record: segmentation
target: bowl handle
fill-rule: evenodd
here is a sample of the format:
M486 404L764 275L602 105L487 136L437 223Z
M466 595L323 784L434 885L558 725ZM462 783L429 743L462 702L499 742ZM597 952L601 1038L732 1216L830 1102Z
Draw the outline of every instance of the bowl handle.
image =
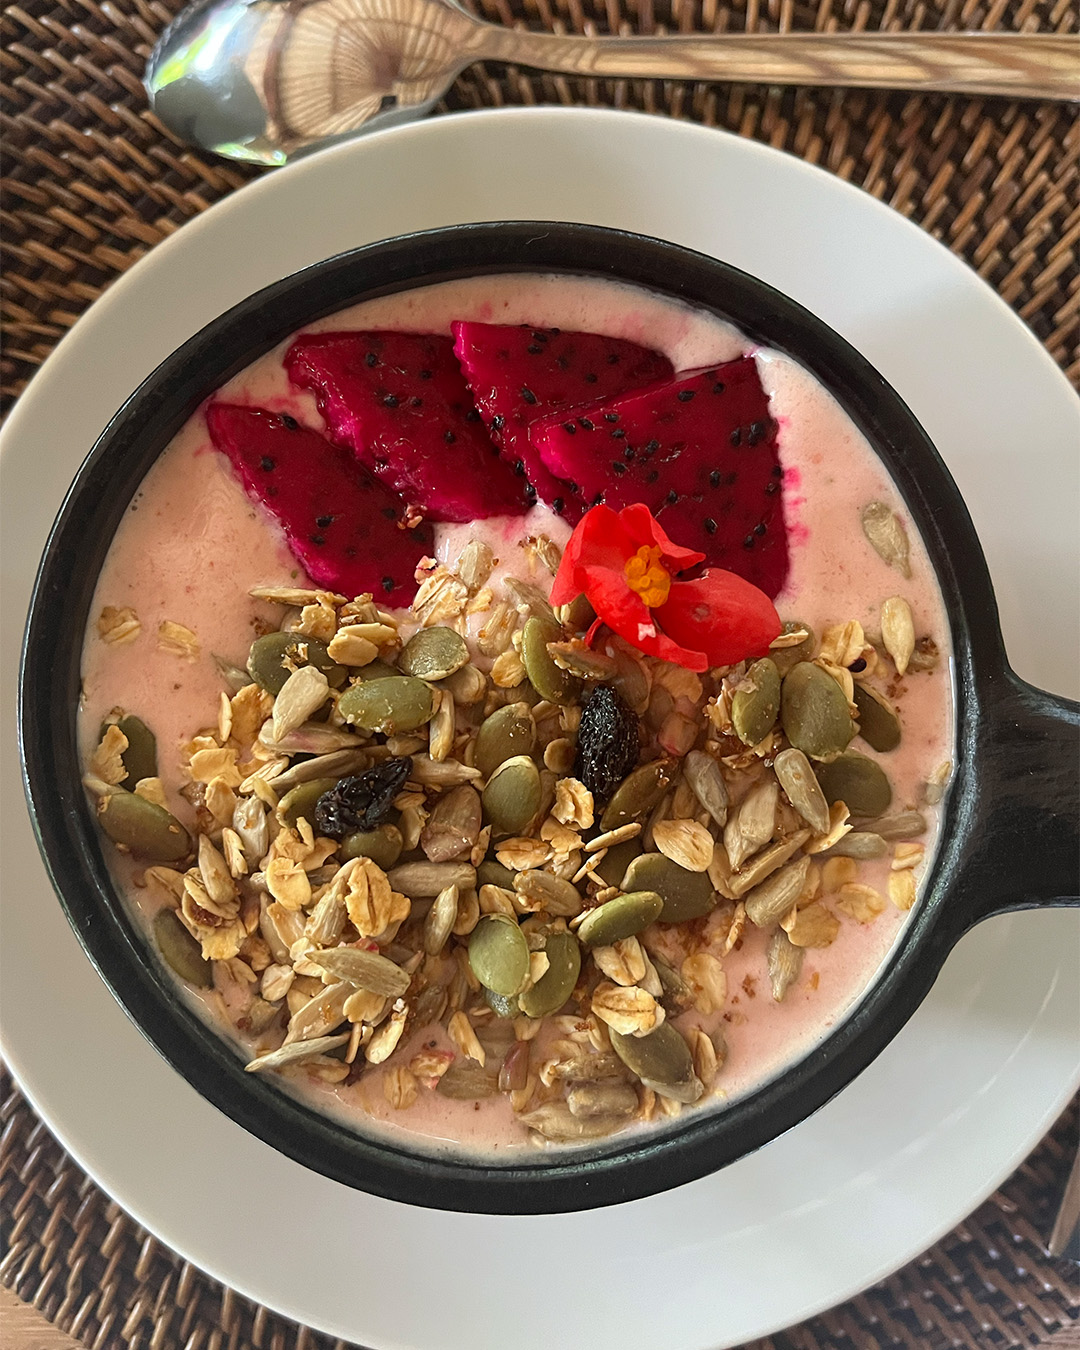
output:
M1080 704L1037 689L1007 669L984 685L981 713L968 745L960 747L975 767L975 789L969 801L970 845L963 863L961 888L967 928L989 915L1045 905L1080 905Z

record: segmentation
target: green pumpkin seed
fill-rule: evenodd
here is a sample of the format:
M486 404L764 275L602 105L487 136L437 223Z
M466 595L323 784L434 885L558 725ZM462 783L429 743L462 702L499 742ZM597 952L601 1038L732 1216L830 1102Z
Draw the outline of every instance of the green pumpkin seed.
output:
M707 874L691 872L659 853L642 855L629 864L623 883L626 892L654 892L660 896L663 904L660 921L667 923L679 923L709 913L718 900Z
M536 742L536 727L527 702L516 702L500 708L484 720L477 733L473 749L473 762L486 779L490 777L499 766L509 759L519 755L531 756Z
M526 981L529 971L529 948L525 937L514 918L501 914L489 914L481 917L469 938L468 951L470 965L476 977L484 987L506 997L517 995Z
M119 789L100 799L97 818L107 836L137 856L164 863L180 861L191 852L191 841L187 831L169 812L155 803L126 790Z
M559 625L534 616L526 622L522 635L521 658L530 682L541 698L560 705L571 703L579 696L581 681L558 666L547 649L547 643L561 640L565 634Z
M737 735L747 746L756 746L767 736L776 721L780 705L780 675L774 662L768 658L763 658L750 665L745 679L755 687L751 690L740 690L732 697L731 718Z
M392 665L383 660L377 658L363 667L350 668L350 673L354 678L364 681L394 677L401 673Z
M338 705L339 712L346 721L370 731L376 731L388 735L397 735L414 731L431 720L434 709L433 691L421 680L406 675L359 682L353 685L341 695Z
M689 1047L678 1031L669 1022L665 1022L645 1036L637 1037L622 1034L612 1030L610 1036L614 1051L631 1072L659 1093L683 1101L694 1101L701 1094L702 1085L695 1075Z
M404 674L430 681L436 681L444 679L463 667L469 661L469 652L465 640L455 630L445 627L433 627L419 630L407 642L398 659L399 668Z
M606 832L632 821L641 820L655 808L676 777L677 769L673 760L660 759L641 766L630 773L615 791L601 818L601 830Z
M900 721L895 711L876 690L856 682L854 688L854 701L859 711L859 735L877 752L889 752L899 745L901 737Z
M385 824L373 830L352 832L344 837L338 849L340 860L346 861L359 857L370 858L382 871L388 871L399 861L403 847L403 839L400 831L395 825Z
M512 890L516 873L495 859L485 858L477 868L477 886L494 885L504 889Z
M516 1017L520 1014L519 999L515 996L506 997L484 987L482 993L485 1000L499 1018L508 1019Z
M839 683L819 667L807 662L800 662L791 669L783 681L781 697L781 719L784 731L792 745L813 759L824 760L834 757L844 750L855 734L856 727L850 716L847 699Z
M212 971L210 963L202 955L200 943L187 931L173 910L163 908L155 915L152 926L155 940L162 957L173 971L183 979L198 988L209 988L212 983Z
M334 787L338 780L334 778L321 777L301 783L287 792L280 800L278 810L281 819L292 828L297 828L299 818L305 818L314 829L315 819L315 805L320 796Z
M577 983L581 965L581 954L578 940L569 931L549 934L543 949L549 960L548 969L533 986L520 995L518 1001L521 1011L528 1016L539 1018L559 1011L570 997Z
M622 882L627 869L632 861L641 855L643 850L640 838L625 840L608 848L604 856L594 870L606 885L622 888Z
M578 939L588 946L609 946L642 931L661 916L665 903L656 891L638 890L620 895L592 909L578 927Z
M584 594L578 596L568 604L557 608L556 614L560 622L568 629L574 632L586 632L596 618L596 614L590 602Z
M251 646L248 661L248 670L253 680L262 688L276 697L295 667L309 664L322 671L331 687L342 688L347 678L346 668L333 661L325 644L317 639L296 633L274 632L258 637Z
M818 834L827 833L830 827L828 804L808 759L801 750L789 748L777 756L773 766L776 776L794 808Z
M782 629L782 635L804 630L808 636L800 642L790 647L770 649L770 656L782 680L796 664L811 659L816 641L814 631L809 625L797 620L784 622Z
M853 816L872 817L884 814L892 801L892 790L888 777L876 762L856 751L848 751L827 765L822 765L818 772L819 781L828 802L844 801Z
M507 760L495 770L483 791L482 798L485 818L499 831L511 834L519 834L536 815L541 806L542 790L540 773L535 763L527 756L520 755Z
M118 718L115 724L128 740L128 745L120 758L127 774L125 781L129 789L133 789L139 781L157 776L156 736L139 717L129 714ZM99 740L103 738L110 724L106 722L101 725Z

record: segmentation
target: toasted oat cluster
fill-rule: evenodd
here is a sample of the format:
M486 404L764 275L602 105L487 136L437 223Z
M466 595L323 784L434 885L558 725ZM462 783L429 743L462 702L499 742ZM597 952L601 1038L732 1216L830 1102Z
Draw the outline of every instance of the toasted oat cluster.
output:
M280 626L256 639L245 671L221 662L223 687L215 722L186 745L185 820L167 810L152 733L141 719L119 708L107 722L87 774L105 834L147 865L139 878L158 908L153 931L161 955L178 976L216 1000L250 1050L248 1068L343 1087L377 1073L387 1102L405 1113L428 1091L465 1101L504 1095L526 1138L538 1142L592 1140L723 1093L726 958L751 925L768 933L764 968L775 1001L799 983L806 949L829 947L845 924L870 924L889 906L913 906L928 819L921 809L893 810L891 783L878 761L849 747L857 736L883 754L900 742L896 697L937 659L900 596L883 603L879 636L843 620L817 634L792 619L763 658L698 674L643 653L602 627L584 597L553 610L542 578L558 571L561 551L544 536L523 541L520 577L491 582L495 560L486 543L471 541L451 568L427 560L408 614L323 590L260 588L253 598L280 606ZM102 641L121 642L139 626L134 612L105 612L98 626ZM198 654L197 635L171 624L159 637L186 660ZM865 862L887 862L886 895L864 880ZM940 801L950 766L928 775L924 804Z

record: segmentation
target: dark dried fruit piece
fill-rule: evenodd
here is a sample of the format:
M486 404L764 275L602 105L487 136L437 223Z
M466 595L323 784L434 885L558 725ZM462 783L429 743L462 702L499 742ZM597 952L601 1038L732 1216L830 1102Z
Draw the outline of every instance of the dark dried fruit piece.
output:
M319 798L315 805L315 827L318 834L339 839L353 832L373 830L387 819L392 810L394 799L402 789L411 771L412 759L407 756L388 760L361 774L344 778Z
M638 718L616 690L606 685L600 685L594 690L583 708L578 735L578 751L574 774L593 794L598 801L605 802L628 773L636 766L640 750Z

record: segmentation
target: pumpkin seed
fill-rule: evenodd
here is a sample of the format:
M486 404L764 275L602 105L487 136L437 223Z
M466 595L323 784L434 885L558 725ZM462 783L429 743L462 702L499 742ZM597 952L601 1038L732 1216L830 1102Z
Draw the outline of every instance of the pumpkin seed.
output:
M485 778L490 777L499 766L509 759L520 755L531 756L536 742L536 727L527 702L515 702L500 708L485 719L477 732L473 748L473 762Z
M876 553L890 566L900 571L905 578L910 578L909 543L903 526L894 512L882 502L876 501L868 504L861 513L861 521L864 534Z
M438 800L420 835L420 846L430 861L438 863L458 858L471 851L479 836L482 822L482 807L480 795L472 785L464 784L454 789Z
M162 909L155 916L153 922L154 937L161 955L172 970L188 983L200 988L209 988L212 983L212 971L210 963L203 957L199 942L191 935L171 909Z
M600 652L592 650L580 638L568 641L552 642L548 643L548 650L554 661L560 668L581 679L608 680L616 674L618 668L615 660Z
M439 863L415 861L401 864L388 873L388 879L392 888L412 899L422 899L433 898L449 886L456 885L464 892L476 886L476 869L469 864L462 862Z
M842 688L829 674L816 665L804 661L795 665L783 680L781 698L781 720L785 733L792 745L814 759L827 760L841 753L853 738L857 728L850 716L847 699Z
M776 757L773 765L776 776L794 808L818 834L826 834L829 828L829 817L828 804L813 769L806 756L800 749L789 748Z
M101 798L98 805L98 821L108 837L137 856L164 863L180 861L191 852L191 841L187 831L168 811L145 798L123 789L118 789Z
M618 1129L624 1117L605 1115L580 1117L573 1114L565 1101L552 1100L518 1116L520 1122L552 1142L565 1142L606 1137Z
M927 819L921 812L913 810L879 818L868 822L866 828L887 840L902 840L915 838L927 831Z
M877 752L890 752L900 744L901 730L898 715L881 694L868 686L856 682L854 688L854 701L859 711L859 735Z
M776 927L767 947L767 965L773 999L778 1002L782 1001L791 985L797 980L801 972L805 949L794 945L782 928Z
M520 995L517 1001L521 1011L528 1016L537 1018L558 1012L573 993L580 973L581 955L578 940L570 932L556 932L547 937L543 950L549 961L548 969L534 985Z
M400 830L395 825L385 824L373 830L352 832L343 838L338 850L338 855L343 862L359 857L367 857L384 871L388 871L399 861L403 848L403 838Z
M294 669L306 664L313 666L323 673L332 688L341 688L345 683L349 672L330 657L326 644L318 639L297 633L273 632L257 638L251 646L247 666L252 679L262 688L276 697Z
M127 774L125 781L131 790L139 781L157 776L156 736L138 716L128 714L118 718L114 723L127 739L128 745L120 757ZM100 728L99 740L104 737L110 723L105 721Z
M503 914L489 914L481 917L469 938L468 949L469 965L481 985L507 997L519 994L529 974L529 948L525 937L515 920Z
M542 794L540 772L532 759L524 755L517 755L501 764L490 777L482 795L484 815L497 830L511 834L517 834L524 830L540 809Z
M756 746L766 737L776 721L780 705L780 675L774 662L768 658L763 658L751 664L744 679L755 687L751 690L740 690L732 697L731 716L736 733L747 746Z
M835 857L846 857L861 860L881 858L890 852L890 846L883 837L874 832L862 831L851 831L820 856L824 858Z
M622 888L622 881L631 862L642 853L641 839L639 838L628 839L609 847L594 871L607 885Z
M393 735L414 731L428 722L434 713L433 691L421 680L407 675L363 681L353 685L342 694L338 703L338 711L346 721L370 731Z
M528 901L539 904L547 915L569 918L581 913L584 903L581 894L573 884L544 871L535 869L526 869L514 875L513 890Z
M681 973L661 958L654 955L651 959L660 987L660 993L653 995L660 998L667 1014L671 1016L677 1016L691 1007L694 1001L693 991Z
M747 917L758 927L768 927L777 922L790 911L804 887L811 860L805 855L776 871L764 881L747 892L744 900Z
M278 812L283 822L295 829L300 818L304 818L314 827L315 818L314 814L316 801L326 792L333 788L339 780L329 777L319 777L302 783L291 789L279 800Z
M493 1096L496 1092L498 1084L497 1075L464 1056L459 1056L440 1078L436 1089L442 1096L457 1100L477 1100Z
M784 622L781 632L781 636L802 631L808 634L803 640L790 646L774 647L770 649L770 656L782 680L795 665L808 660L812 657L816 641L814 631L809 625L797 620Z
M689 871L661 854L643 854L629 864L623 883L626 892L654 892L661 897L663 907L658 919L666 923L680 923L708 913L715 905L717 898L707 874Z
M495 859L485 858L477 868L477 885L494 885L504 889L513 889L515 873Z
M492 990L484 988L482 992L485 1000L499 1018L510 1019L517 1017L520 1013L519 1001L516 996L507 997L499 994Z
M772 838L775 829L779 790L777 780L771 776L752 786L729 818L723 832L723 844L732 868L737 869Z
M638 1038L611 1030L609 1034L615 1053L632 1072L660 1095L684 1102L696 1101L704 1088L695 1075L689 1047L679 1032L667 1021L651 1032Z
M558 619L567 629L576 632L586 632L597 617L590 601L583 594L578 596L567 605L558 607L555 612Z
M522 635L521 658L530 682L541 698L560 705L571 703L579 696L581 685L580 680L558 666L548 651L547 643L559 641L564 635L559 624L533 616L526 623Z
M892 799L892 790L888 777L876 762L856 751L848 751L827 765L822 765L818 775L822 789L829 803L844 801L853 816L872 817L881 815L887 811Z
M713 757L700 750L690 750L683 762L683 776L699 803L719 826L723 827L727 820L728 808L728 797L727 788L719 765Z
M437 626L418 630L409 640L398 657L398 666L404 674L430 681L442 680L459 670L469 661L469 651L465 640L453 629Z
M346 946L308 953L307 959L340 980L370 992L396 999L405 993L411 982L410 976L390 959L379 953Z
M630 773L617 788L603 814L600 823L602 830L606 832L617 828L629 822L642 819L655 808L676 777L677 767L672 760L660 759L641 766Z
M588 946L610 946L642 931L661 916L665 902L655 890L637 890L615 897L589 911L577 930L577 937Z
M397 676L401 673L392 665L381 659L377 658L362 667L352 669L350 673L354 678L363 681L369 681Z

